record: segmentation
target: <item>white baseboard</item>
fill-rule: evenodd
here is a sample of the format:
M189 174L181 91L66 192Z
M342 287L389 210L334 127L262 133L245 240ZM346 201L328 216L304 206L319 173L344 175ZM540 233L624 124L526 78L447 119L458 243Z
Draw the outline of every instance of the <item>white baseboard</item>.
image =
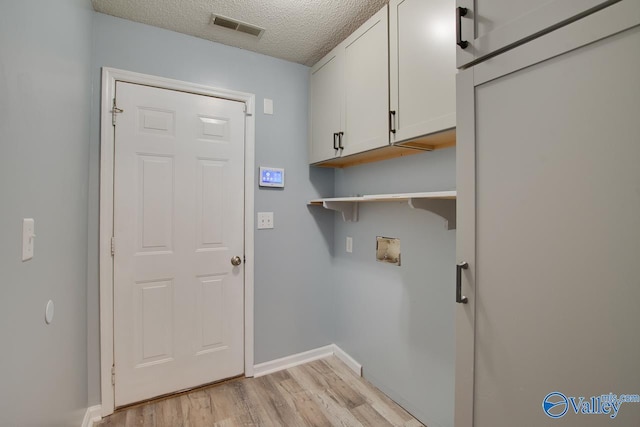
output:
M254 366L254 377L259 377L306 363L328 357L334 354L333 349L333 345L330 345L292 355L266 362L258 364Z
M87 408L81 427L93 427L95 423L99 422L102 418L101 413L101 405L91 406L91 407Z
M262 363L258 364L254 366L254 377L258 377L270 374L279 371L334 355L342 361L360 377L362 374L362 366L335 344L331 344L326 346Z
M344 363L359 376L362 376L362 365L360 364L347 353L335 344L333 344L334 350L334 355Z

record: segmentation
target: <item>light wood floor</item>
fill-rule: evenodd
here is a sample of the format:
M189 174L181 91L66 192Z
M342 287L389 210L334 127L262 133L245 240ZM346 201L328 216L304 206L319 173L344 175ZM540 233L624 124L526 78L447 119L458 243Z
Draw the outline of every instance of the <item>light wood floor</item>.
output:
M130 427L134 426L165 427L180 427L283 426L292 427L315 426L398 426L417 427L423 425L364 379L356 375L334 356L257 378L241 378L176 396L147 403L116 412L99 423L98 427Z

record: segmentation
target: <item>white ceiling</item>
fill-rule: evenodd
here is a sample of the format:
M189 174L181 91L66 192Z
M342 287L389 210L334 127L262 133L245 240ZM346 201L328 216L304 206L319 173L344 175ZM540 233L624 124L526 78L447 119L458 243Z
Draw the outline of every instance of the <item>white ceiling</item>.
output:
M388 0L133 0L92 0L94 9L99 12L225 44L257 52L310 66L314 64L388 2ZM260 39L246 34L210 25L211 13L235 19L267 29Z

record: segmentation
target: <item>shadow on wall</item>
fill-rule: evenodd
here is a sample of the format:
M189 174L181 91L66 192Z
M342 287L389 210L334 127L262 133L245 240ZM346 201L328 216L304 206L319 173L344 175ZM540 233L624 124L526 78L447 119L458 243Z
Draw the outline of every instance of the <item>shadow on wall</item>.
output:
M307 208L313 217L324 240L329 254L332 258L334 255L334 218L335 212L316 206L307 205Z
M334 255L334 211L327 210L321 207L316 207L307 205L308 210L314 219L319 231L323 237L328 253L332 258ZM334 169L320 168L309 166L309 180L318 194L318 198L327 197L333 197L334 179ZM315 198L310 195L309 199Z
M309 180L312 185L321 197L333 197L334 185L335 170L331 168L322 168L311 166L308 167L309 173Z

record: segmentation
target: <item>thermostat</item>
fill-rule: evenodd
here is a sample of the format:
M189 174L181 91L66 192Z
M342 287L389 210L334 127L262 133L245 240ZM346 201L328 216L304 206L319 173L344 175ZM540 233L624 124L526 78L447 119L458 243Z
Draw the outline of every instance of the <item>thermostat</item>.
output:
M260 177L259 186L264 187L284 187L284 178L285 172L283 168L260 167Z

